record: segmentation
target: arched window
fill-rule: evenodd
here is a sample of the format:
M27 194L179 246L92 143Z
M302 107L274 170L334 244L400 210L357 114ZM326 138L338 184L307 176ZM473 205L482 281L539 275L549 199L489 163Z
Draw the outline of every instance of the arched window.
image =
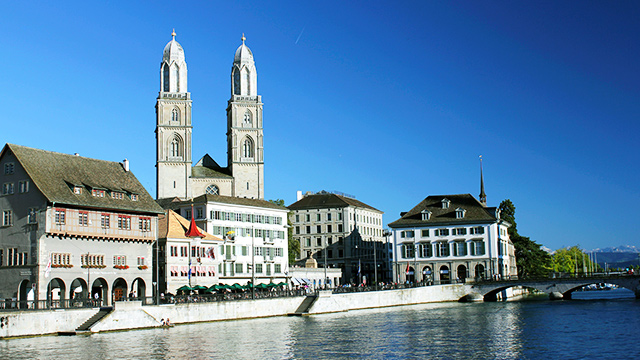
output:
M174 122L178 122L179 120L179 110L177 108L173 108L172 112L171 121Z
M170 90L170 82L169 69L165 62L165 64L163 66L163 91L165 92L169 92Z
M244 115L243 123L245 127L250 127L252 123L252 119L251 112L248 110L247 110Z
M253 144L253 140L252 142L251 138L248 137L244 140L243 145L243 157L248 158L252 158L254 155Z
M208 187L207 185L206 191L205 189L206 194L215 195L219 195L219 188L215 185L209 185Z
M171 149L170 151L171 157L178 157L179 155L179 142L178 140L174 138L171 143Z
M179 81L180 81L179 76L179 70L178 66L174 63L172 67L172 72L171 70L172 76L172 82L174 85L174 92L180 92Z
M240 95L240 73L238 68L236 67L235 66L232 73L233 81L233 94L236 95Z

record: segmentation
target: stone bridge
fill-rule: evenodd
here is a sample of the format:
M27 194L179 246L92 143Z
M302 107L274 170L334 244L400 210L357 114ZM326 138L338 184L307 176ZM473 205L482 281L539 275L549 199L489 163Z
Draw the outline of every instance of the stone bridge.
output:
M640 299L640 275L620 275L614 276L612 275L604 276L581 277L575 278L558 278L527 280L517 280L491 281L475 283L471 287L472 293L465 296L465 300L476 301L482 299L485 301L496 301L499 293L509 288L516 287L532 288L549 294L550 299L571 299L571 293L587 285L604 283L611 284L634 291L636 298Z

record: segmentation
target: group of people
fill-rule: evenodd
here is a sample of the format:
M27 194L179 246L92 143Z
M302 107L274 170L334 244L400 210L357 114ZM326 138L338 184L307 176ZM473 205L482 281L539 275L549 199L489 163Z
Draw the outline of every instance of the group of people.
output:
M169 318L168 317L165 321L164 317L162 320L161 318L161 326L165 326L168 327L172 326L172 325Z

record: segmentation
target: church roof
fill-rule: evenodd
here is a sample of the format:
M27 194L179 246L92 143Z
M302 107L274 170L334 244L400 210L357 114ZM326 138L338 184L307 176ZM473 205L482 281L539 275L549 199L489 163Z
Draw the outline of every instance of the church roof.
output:
M353 198L331 193L320 193L318 194L308 195L287 207L291 210L318 209L319 208L341 208L351 206L364 208L382 213L383 212L371 206Z
M193 201L189 200L181 201L175 198L160 199L156 202L166 209L176 209L186 204L216 203L220 203L267 208L281 210L288 210L287 208L262 199L254 199L248 198L217 195L204 194L193 199Z
M228 168L223 168L216 163L207 153L192 167L192 177L199 178L232 178L232 177Z
M242 44L237 48L234 58L234 64L239 63L239 64L254 63L254 60L253 55L250 49L245 45L245 41L246 39L243 34L242 40Z
M170 63L174 61L183 62L185 61L185 56L184 51L182 47L175 39L175 30L172 34L173 38L165 47L163 53L163 60L170 64Z
M7 143L0 154L3 158L8 150L13 153L35 186L49 202L57 204L91 208L148 213L163 213L162 209L152 198L131 171L126 171L121 163L94 159L42 150ZM92 196L92 189L107 191L104 197ZM113 198L109 192L125 193L124 199ZM83 188L79 195L73 192L76 186ZM131 200L131 195L137 195L137 201Z
M469 223L494 222L498 220L495 207L486 207L470 194L457 194L455 195L439 195L429 196L422 201L409 211L401 215L401 218L389 224L389 227L397 227L427 225L432 225L436 224L440 225L460 223ZM465 209L464 217L457 219L456 212L457 209ZM430 213L430 216L424 220L422 214L425 212ZM447 208L443 208L443 201L450 203Z
M167 210L166 215L159 217L159 238L184 239L188 238L185 234L190 225L189 221L172 210ZM202 239L211 240L223 241L223 240L204 231L198 227L197 228L202 235Z

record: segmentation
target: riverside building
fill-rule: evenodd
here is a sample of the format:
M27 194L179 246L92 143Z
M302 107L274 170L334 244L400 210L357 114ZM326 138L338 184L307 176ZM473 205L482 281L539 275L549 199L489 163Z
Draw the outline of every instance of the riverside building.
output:
M505 278L517 275L514 246L509 238L508 231L509 223L501 219L498 208L486 206L483 189L480 196L483 201L479 201L469 194L428 196L408 212L401 214L401 218L389 224L393 234L394 254L394 269L397 281L413 283L417 282L443 284L468 281L468 279Z
M378 281L389 281L384 277L390 267L388 245L383 234L382 219L383 212L352 197L344 194L323 191L316 193L307 192L304 196L299 190L296 202L288 206L290 212L289 219L292 224L293 238L300 242L300 253L296 255L296 260L300 265L304 265L308 259L314 259L320 267L328 266L342 269L342 283L353 283L358 284L364 282L371 285L375 280L376 274L375 267L377 266Z
M0 299L19 300L21 306L27 306L27 300L47 300L50 307L66 300L81 301L89 298L105 305L131 294L140 297L152 295L152 245L157 239L157 218L163 211L146 191L130 170L127 159L122 163L99 160L7 144L0 154L0 183L2 187L0 198Z
M288 280L288 250L286 218L288 209L265 200L206 194L187 201L166 199L157 201L164 207L173 209L188 220L193 216L198 226L206 232L222 239L214 253L218 260L217 279L221 283L230 285L236 283L243 285L255 278L255 284L272 282L277 283Z
M223 242L221 238L207 233L198 227L194 237L188 231L194 227L188 220L171 209L159 218L159 270L157 274L159 278L159 292L177 294L177 289L185 285L192 287L196 285L211 287L209 286L219 283L218 268L222 262L219 255L219 249ZM156 281L156 273L154 273L154 281Z

